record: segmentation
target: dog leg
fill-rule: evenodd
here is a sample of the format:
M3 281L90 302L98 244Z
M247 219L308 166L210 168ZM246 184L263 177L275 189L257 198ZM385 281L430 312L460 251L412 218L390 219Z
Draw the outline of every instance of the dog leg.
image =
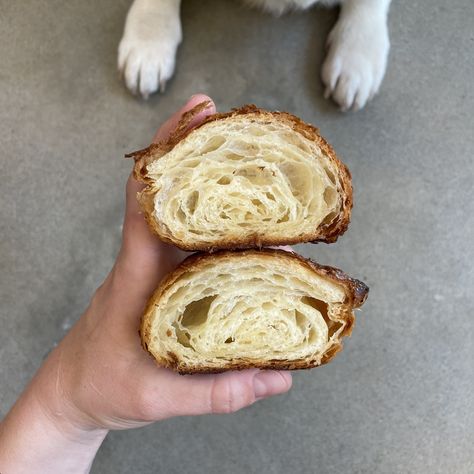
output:
M173 75L177 48L182 38L180 15L180 0L135 0L128 13L123 36L119 46L118 57L118 67L129 90L135 94L139 94L145 98L158 90L164 91L166 83Z
M379 90L385 72L389 47L389 40L387 22L388 9L390 0L346 0L342 5L339 19L329 35L327 44L328 52L322 68L321 77L326 87L325 98L332 97L335 102L339 104L342 110L357 110L363 107Z

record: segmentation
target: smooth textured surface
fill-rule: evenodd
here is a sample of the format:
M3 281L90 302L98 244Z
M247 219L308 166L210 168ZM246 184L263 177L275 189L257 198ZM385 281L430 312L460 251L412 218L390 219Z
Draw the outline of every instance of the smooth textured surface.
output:
M163 96L155 96L145 103L131 97L116 75L116 54L129 0L103 0L72 2L22 0L18 2L1 1L0 148L0 220L1 224L0 265L0 410L5 413L45 355L84 309L92 292L109 270L118 247L123 207L123 189L131 164L122 154L147 146L158 124L196 91L212 94L221 110L252 101L265 108L285 109L318 126L352 171L356 197L350 230L334 245L303 246L302 252L362 279L371 287L371 295L343 352L329 366L295 375L291 393L259 403L234 415L173 419L140 430L112 433L106 440L94 464L93 473L292 473L341 473L474 473L474 375L473 371L474 289L473 87L474 70L472 21L474 10L473 0L418 2L399 0L392 5L390 23L392 47L387 75L379 96L360 113L343 115L323 99L319 73L326 36L337 13L319 9L275 19L231 1L184 1L184 42L179 51L177 72Z

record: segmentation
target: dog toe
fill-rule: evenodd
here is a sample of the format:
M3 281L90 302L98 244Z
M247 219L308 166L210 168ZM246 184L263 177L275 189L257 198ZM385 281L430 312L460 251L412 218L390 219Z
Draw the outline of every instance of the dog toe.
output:
M119 47L118 62L118 67L121 72L127 87L133 94L140 94L143 98L147 98L152 94L158 91L164 92L166 83L172 76L174 72L176 51L179 41L171 38L167 42L166 40L146 41L134 36L124 36Z
M329 35L329 50L321 71L321 77L325 87L325 98L331 97L344 110L360 110L377 93L384 75L389 47L388 35L385 25L377 23L359 24L338 22Z

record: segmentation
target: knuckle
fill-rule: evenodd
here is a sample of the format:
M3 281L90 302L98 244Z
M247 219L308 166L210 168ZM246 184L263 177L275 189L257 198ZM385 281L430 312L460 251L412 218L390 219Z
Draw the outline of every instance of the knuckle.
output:
M143 421L150 421L154 420L156 413L156 395L150 390L145 389L140 391L136 401L136 408L137 416Z
M211 409L212 413L230 414L235 412L246 406L252 404L255 400L253 388L249 384L245 384L236 380L232 377L216 377L211 394Z

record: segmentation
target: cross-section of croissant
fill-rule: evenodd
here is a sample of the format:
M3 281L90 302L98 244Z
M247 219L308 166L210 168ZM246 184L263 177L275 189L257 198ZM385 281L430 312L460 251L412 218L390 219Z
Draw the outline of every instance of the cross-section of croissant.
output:
M151 299L143 317L140 331L143 345L159 364L184 373L206 373L253 367L273 369L291 369L310 368L326 363L342 348L341 339L350 334L354 321L353 310L363 304L368 292L366 284L349 277L339 270L319 265L294 254L280 250L265 249L233 252L225 251L191 256L163 281Z
M138 198L147 220L152 228L162 239L186 250L204 250L248 248L316 241L332 242L348 228L352 204L351 177L345 165L339 161L330 145L320 136L317 129L294 116L283 112L269 112L250 106L211 116L190 132L189 125L206 104L201 104L184 116L175 133L167 140L130 155L136 160L135 177L148 184Z

